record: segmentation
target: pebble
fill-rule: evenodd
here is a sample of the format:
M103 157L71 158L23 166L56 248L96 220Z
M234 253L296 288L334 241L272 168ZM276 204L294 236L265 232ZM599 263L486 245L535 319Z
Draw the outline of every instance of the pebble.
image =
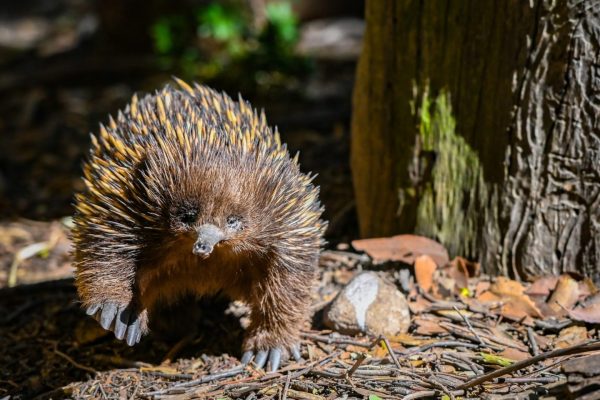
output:
M365 333L375 336L383 335L392 336L407 332L410 325L410 314L408 304L405 297L394 284L385 280L374 272L363 272L352 279L333 301L324 314L324 322L326 326L341 333L353 335L360 333Z

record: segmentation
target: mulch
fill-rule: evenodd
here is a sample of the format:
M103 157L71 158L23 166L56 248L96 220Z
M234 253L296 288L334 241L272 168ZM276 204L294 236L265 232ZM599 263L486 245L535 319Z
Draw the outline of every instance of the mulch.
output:
M382 398L549 398L594 392L594 368L600 369L598 333L596 326L564 318L510 320L494 307L483 307L474 296L451 295L442 299L424 291L412 280L407 295L412 312L412 324L408 333L390 337L347 336L326 329L321 322L323 311L336 294L353 276L365 269L384 270L390 279L399 279L398 270L413 268L403 264L373 265L367 256L348 250L326 250L321 257L319 288L315 293L312 324L302 333L303 362L289 363L276 373L267 373L253 365L241 366L238 360L245 316L243 307L218 300L208 300L202 303L204 314L197 332L176 343L166 342L151 335L134 348L128 347L104 331L80 309L71 277L0 289L0 399L50 399L65 398L88 399L177 399L210 398L285 399ZM39 272L39 263L59 263L53 258L66 256L59 250L24 262L18 278L26 281L28 269ZM474 287L491 278L482 275L469 278L469 286ZM56 230L56 224L49 223L46 231Z

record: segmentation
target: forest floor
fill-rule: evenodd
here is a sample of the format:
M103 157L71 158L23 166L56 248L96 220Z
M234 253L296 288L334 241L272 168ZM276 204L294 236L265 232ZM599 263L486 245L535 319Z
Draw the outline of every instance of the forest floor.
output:
M406 241L402 260L377 254L378 264L365 254L348 250L325 250L320 260L319 285L314 297L312 322L302 334L303 361L290 363L276 373L267 373L251 365L243 368L238 360L245 315L242 309L225 301L209 300L202 305L203 317L197 332L177 343L167 343L151 335L132 348L115 339L80 309L71 276L68 229L62 222L44 223L15 222L0 225L1 265L16 267L19 282L39 282L0 289L0 399L48 399L67 398L88 399L292 398L296 399L369 398L554 398L568 394L581 399L589 391L592 399L597 385L600 356L595 306L599 296L589 280L571 276L540 278L532 284L523 284L504 278L492 278L481 274L477 265L458 258L439 267L429 268L431 257L413 257L428 250L419 247L406 254ZM409 332L389 337L347 336L327 330L322 323L322 312L350 280L363 270L373 270L385 275L405 291L411 313ZM367 253L373 256L369 243L355 242L356 247L367 247ZM6 282L10 268L3 268L0 282Z

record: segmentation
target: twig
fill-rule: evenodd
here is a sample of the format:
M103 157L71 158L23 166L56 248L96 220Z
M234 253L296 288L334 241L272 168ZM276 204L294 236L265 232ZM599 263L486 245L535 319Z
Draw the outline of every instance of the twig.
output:
M196 335L195 331L184 337L175 344L168 352L163 359L161 363L172 362L181 351L192 342Z
M383 335L378 338L378 342L383 341L385 345L386 349L392 360L398 369L401 369L401 366L396 356L395 355L393 350L388 340L385 336L384 337Z
M522 361L517 362L509 366L496 370L473 379L462 384L456 387L456 389L465 389L479 385L485 382L521 369L541 361L551 358L559 357L587 352L596 350L600 350L600 341L583 343L566 348L546 352Z
M431 383L436 386L445 394L450 397L451 400L455 400L455 398L454 396L449 389L432 375L430 378Z
M339 377L345 377L346 379L350 379L351 377L358 368L367 357L366 353L360 353L356 361L348 371L344 373Z
M552 383L557 382L560 378L553 376L546 377L525 377L503 378L497 378L493 379L493 383Z
M539 348L535 339L535 334L532 328L528 326L527 331L527 335L529 344L533 355L535 356L539 355Z
M152 364L147 363L139 361L128 360L118 356L108 356L101 354L95 354L92 358L97 361L104 363L127 368L151 368Z
M480 346L477 344L469 343L458 341L441 341L427 344L420 346L414 347L401 352L397 352L398 355L405 356L410 355L416 353L423 352L435 347L458 347L473 348L477 348Z
M453 306L453 308L460 316L468 327L471 332L479 341L482 346L485 346L485 343L479 335L474 329L469 320L468 316L462 312L455 306Z
M283 399L281 400L285 400L287 399L287 395L289 388L291 380L291 374L288 372L285 385L284 386L281 398Z
M97 371L90 367L81 364L72 359L71 357L64 353L58 350L57 345L55 342L54 349L54 353L67 361L74 366L79 369L84 370L93 374L97 374Z
M190 379L194 376L192 374L178 373L167 373L159 371L147 371L141 370L141 372L145 373L151 376L161 377L171 379Z
M132 394L129 398L129 400L134 400L136 397L138 391L141 385L141 384L138 380L138 382Z
M423 398L434 397L441 391L435 390L429 390L427 391L418 391L403 397L403 400L411 400ZM448 393L453 395L454 396L460 396L464 394L464 391L460 390L449 391Z
M239 374L245 370L245 366L241 365L218 373L206 375L194 380L174 385L168 388L152 392L146 393L145 396L151 396L164 394L175 389L185 388L187 387L194 386L234 376Z
M316 341L328 344L342 344L353 345L361 347L370 348L373 344L366 342L362 342L354 340L348 338L338 337L324 336L307 333L303 332L301 335L302 337Z

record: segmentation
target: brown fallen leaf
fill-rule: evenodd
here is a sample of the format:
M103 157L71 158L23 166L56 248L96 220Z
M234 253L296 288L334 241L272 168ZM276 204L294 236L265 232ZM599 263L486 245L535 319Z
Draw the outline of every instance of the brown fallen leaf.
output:
M482 303L488 303L486 304L495 303L500 303L502 299L502 297L498 295L497 295L492 292L488 290L483 292L477 296L477 300Z
M600 303L594 303L584 307L579 307L569 311L568 314L571 319L588 323L600 323Z
M456 294L463 294L463 290L468 290L469 284L469 279L478 275L480 271L480 267L478 263L471 262L461 257L455 257L452 261L442 268L439 272L440 278L434 280L439 284L443 284L443 290L434 291L441 297L447 297Z
M586 328L582 326L572 326L561 330L554 344L555 348L565 348L570 347L588 340L588 333Z
M479 276L481 271L481 267L480 263L468 260L462 257L456 256L449 264L457 267L456 268L462 271L467 277L471 278Z
M489 303L500 302L502 306L499 311L501 315L510 320L515 321L521 321L526 325L531 326L533 322L532 318L537 318L542 319L544 315L529 296L524 294L525 290L524 286L519 282L503 277L498 277L490 286L489 291L485 292L478 296L477 300L484 303Z
M550 294L555 288L558 281L559 277L555 276L541 276L536 279L532 284L525 292L526 294L530 295L549 296Z
M413 336L407 333L403 333L395 336L388 337L388 339L392 345L393 348L393 343L398 343L407 346L419 346L435 342L438 340L432 338L425 339Z
M419 286L426 292L429 292L432 287L433 283L433 279L434 273L437 268L435 261L428 255L421 255L416 258L414 265L416 281Z
M554 313L555 316L562 316L567 314L567 312L573 308L579 299L579 284L570 276L565 274L560 276L556 285L556 287L549 299L547 303L549 307Z
M382 263L388 261L399 261L410 265L414 264L416 258L421 255L427 255L431 257L438 266L445 266L449 261L449 257L447 251L443 245L431 239L416 235L406 234L383 238L375 238L355 240L351 243L356 250L365 252L372 258L375 263Z
M579 282L579 287L580 299L584 299L590 296L595 295L599 293L597 288L594 283L590 278L586 277L586 278Z
M412 333L419 335L430 336L443 334L447 334L447 330L440 326L439 321L427 318L428 319L416 317L412 322L416 325L416 329Z
M522 351L513 348L507 347L506 349L499 353L499 355L505 358L517 361L520 361L525 360L531 358L531 355L527 352Z
M475 288L475 298L477 298L483 293L489 290L491 283L488 281L478 281Z
M427 310L431 307L432 303L419 294L415 299L414 301L409 302L409 308L412 314L419 314Z
M524 293L525 289L523 285L519 282L510 279L505 277L497 277L495 281L490 285L490 291L496 294L501 296L506 295L510 296L521 295Z
M512 321L519 322L527 326L533 326L534 323L530 315L525 311L521 305L517 302L507 301L500 309L500 314L505 318Z

